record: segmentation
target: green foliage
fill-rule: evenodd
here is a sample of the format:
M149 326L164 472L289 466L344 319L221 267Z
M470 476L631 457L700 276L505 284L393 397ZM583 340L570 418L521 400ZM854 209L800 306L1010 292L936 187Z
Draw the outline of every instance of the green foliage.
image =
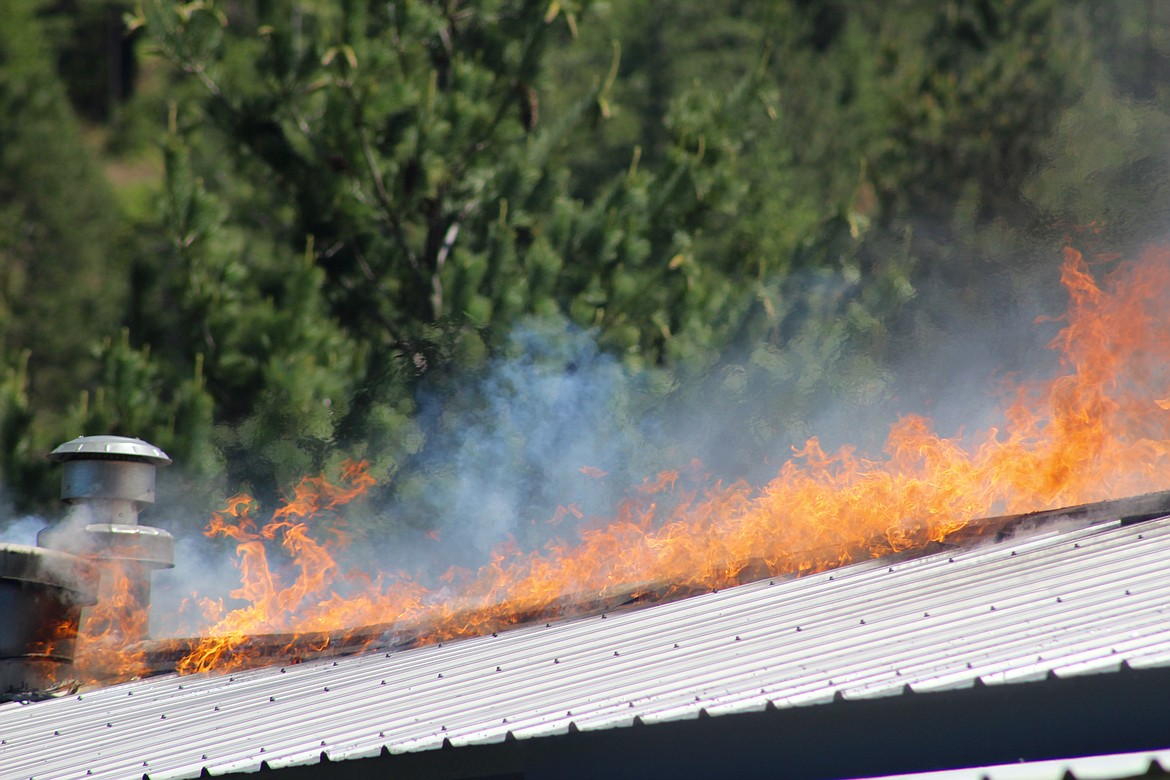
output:
M0 469L41 501L51 495L40 453L79 433L119 432L150 439L171 453L200 487L248 485L267 502L302 474L336 466L345 457L369 457L379 480L417 510L399 521L425 526L429 492L461 478L443 458L471 431L487 437L498 370L517 363L515 332L543 334L531 371L567 371L583 339L596 343L645 394L613 404L613 419L630 428L660 405L679 410L692 429L678 447L726 437L726 405L743 424L724 468L739 475L808 434L825 403L874 408L894 390L893 362L911 346L1020 298L1035 267L1030 252L1105 214L1116 236L1157 220L1161 171L1166 120L1165 44L1152 6L1059 4L1052 0L957 0L865 6L840 0L683 2L490 0L462 3L301 0L297 3L143 0L128 16L127 47L138 46L142 95L107 95L76 63L119 0L70 0L71 18L39 18L32 0L0 5L0 109L9 117L0 134ZM107 107L106 149L142 155L144 133L156 140L163 178L111 191L95 170L50 62L62 63L74 101L93 119ZM538 480L539 458L513 430L501 453L533 500L555 500ZM659 441L664 458L689 459L690 453ZM626 465L655 468L630 454Z
M206 89L202 99L177 105L165 148L168 174L162 230L168 272L153 275L142 294L161 313L168 301L179 316L142 323L140 338L164 344L180 362L200 355L231 477L272 492L292 472L317 466L336 448L375 457L387 472L396 473L423 444L411 431L411 394L420 378L479 369L512 322L534 315L554 318L567 314L635 368L702 352L728 335L739 300L726 267L696 259L696 237L715 219L727 219L746 192L737 182L738 132L731 118L752 109L758 71L744 75L738 88L718 97L697 89L680 98L667 120L668 145L653 168L629 149L630 162L587 199L573 196L566 151L606 110L611 82L600 79L552 121L541 121L535 89L545 51L577 24L578 7L499 1L457 11L428 4L305 6L294 31L285 15L258 4L253 15L229 20L212 4L145 3L141 20L159 50Z
M13 484L32 489L34 493L48 478L46 463L37 459L36 445L32 433L33 413L28 392L27 368L29 355L26 351L20 355L13 365L0 368L0 472Z
M53 69L49 48L42 38L34 14L39 4L28 0L13 0L0 7L0 110L7 119L0 126L0 364L11 369L14 361L27 361L27 382L36 406L60 412L87 378L86 357L91 336L116 326L126 288L108 238L117 233L117 215L108 186L82 144L80 130Z
M134 4L129 0L56 0L50 5L45 3L47 13L43 16L46 34L52 40L57 66L73 106L79 115L89 120L105 122L113 126L118 125L121 105L132 90L136 75L136 62L131 54L132 40L122 25L122 18Z
M1080 74L1084 98L1063 115L1045 150L1045 162L1024 187L1028 199L1045 205L1054 228L1070 239L1112 252L1126 252L1165 234L1170 158L1170 77L1164 63L1170 62L1170 9L1161 3L1086 3L1083 24L1092 26L1091 44L1096 55Z
M323 272L312 263L312 240L300 254L230 220L230 211L194 171L186 130L175 130L164 141L167 178L163 201L162 236L166 238L164 271L138 292L158 310L168 302L179 316L163 318L144 324L154 342L168 345L167 365L195 366L194 378L178 383L180 404L170 416L185 423L175 433L188 435L194 423L200 434L188 437L185 447L211 464L210 447L225 451L229 478L270 494L277 489L271 469L273 461L303 472L320 468L324 442L332 436L332 417L344 414L354 380L365 364L365 348L352 342L329 317L322 302ZM302 440L311 454L292 463L273 454L289 438Z
M0 125L0 482L12 496L15 510L35 508L60 492L45 455L56 444L77 434L67 419L78 394L95 380L95 365L89 358L93 340L117 329L127 288L116 249L121 234L110 188L83 142L82 132L53 66L53 50L42 33L39 1L15 0L0 5L0 110L6 118Z
M652 362L665 357L665 343L686 327L682 290L695 288L695 273L679 272L689 235L704 225L705 216L735 200L735 138L727 117L744 109L748 89L714 103L697 92L668 124L672 153L656 170L642 164L612 177L589 203L570 196L562 158L575 126L605 112L607 84L596 84L552 126L537 122L534 87L543 53L561 34L560 21L534 2L498 2L455 11L423 3L370 7L352 2L334 12L307 6L294 35L283 13L267 15L263 7L245 24L231 25L209 5L148 4L144 20L161 49L208 88L203 110L216 125L240 175L269 182L275 219L262 227L295 247L312 240L332 313L353 339L392 351L416 365L425 362L427 323L450 320L492 330L533 312L570 311L581 324L599 328L606 343ZM226 201L252 192L224 191Z

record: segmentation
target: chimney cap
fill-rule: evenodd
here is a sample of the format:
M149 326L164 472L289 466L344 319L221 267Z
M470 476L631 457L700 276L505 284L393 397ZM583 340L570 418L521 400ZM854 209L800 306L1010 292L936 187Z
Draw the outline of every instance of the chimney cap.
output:
M81 460L126 460L144 462L159 466L168 465L173 461L167 454L154 445L137 438L112 435L95 435L91 436L81 436L60 445L47 456L55 462L65 462Z

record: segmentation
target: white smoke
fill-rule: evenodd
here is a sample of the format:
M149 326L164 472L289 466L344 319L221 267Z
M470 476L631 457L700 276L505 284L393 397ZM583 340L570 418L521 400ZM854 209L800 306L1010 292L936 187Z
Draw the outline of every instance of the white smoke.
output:
M14 519L7 523L0 531L0 544L16 544L34 546L37 542L37 534L49 524L46 520L38 516L22 516Z
M1051 367L1051 353L1043 348L1060 323L1036 324L1036 316L1061 313L1057 255L1041 279L1045 294L1021 294L995 311L977 311L959 301L962 291L940 289L921 293L936 297L932 307L950 317L917 341L911 338L896 365L874 375L860 353L824 351L831 356L814 379L805 371L818 347L815 320L793 343L767 347L791 362L791 370L759 371L759 362L771 358L757 342L730 347L708 372L662 378L656 369L632 371L597 345L594 334L559 321L529 321L516 328L484 371L461 379L457 388L424 386L418 395L419 423L428 440L411 475L394 484L394 496L376 510L394 530L383 539L369 537L350 551L346 564L393 577L402 570L439 590L438 577L453 564L475 570L502 544L537 552L552 540L571 544L590 522L611 518L627 492L665 468L685 469L696 459L713 478L746 479L757 486L772 478L809 435L818 435L829 449L851 442L877 455L891 423L906 412L925 413L944 437L996 423L1003 399L995 389L1006 374ZM194 592L233 605L229 592L239 584L232 545L202 538L205 517L177 519L165 500L144 522L176 529L176 568L154 574L153 635L188 634L198 627L189 599Z

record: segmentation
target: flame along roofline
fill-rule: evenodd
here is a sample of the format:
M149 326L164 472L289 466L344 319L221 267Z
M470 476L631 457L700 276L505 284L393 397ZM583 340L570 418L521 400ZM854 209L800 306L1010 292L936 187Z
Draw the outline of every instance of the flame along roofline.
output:
M244 666L277 665L377 651L398 650L434 643L426 623L381 623L336 630L254 635L225 652L225 656L253 659ZM1052 510L981 518L948 537L946 544L933 543L924 548L914 548L879 559L886 562L905 561L938 552L1059 524L1063 527L1085 526L1108 520L1130 523L1170 514L1170 490ZM645 582L627 585L602 594L584 594L562 600L553 612L534 612L518 623L498 626L498 630L508 630L517 626L606 613L674 601L705 593L708 588L675 586L667 583ZM146 674L155 675L176 671L178 663L200 643L200 636L151 640L129 649L145 658ZM762 561L751 561L741 568L740 585L762 579L771 579ZM469 615L478 611L475 606L467 607Z

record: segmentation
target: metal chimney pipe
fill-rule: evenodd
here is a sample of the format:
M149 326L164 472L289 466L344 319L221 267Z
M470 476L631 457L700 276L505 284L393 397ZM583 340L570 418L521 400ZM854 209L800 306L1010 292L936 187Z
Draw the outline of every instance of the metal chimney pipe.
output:
M147 638L152 571L174 566L174 539L167 531L138 524L138 513L155 501L155 469L173 462L160 448L136 438L108 435L78 437L57 447L47 457L63 464L62 499L74 508L69 519L38 534L38 545L92 559L97 563L101 574L97 603L107 617L109 626L99 626L99 633L114 629L126 643Z

